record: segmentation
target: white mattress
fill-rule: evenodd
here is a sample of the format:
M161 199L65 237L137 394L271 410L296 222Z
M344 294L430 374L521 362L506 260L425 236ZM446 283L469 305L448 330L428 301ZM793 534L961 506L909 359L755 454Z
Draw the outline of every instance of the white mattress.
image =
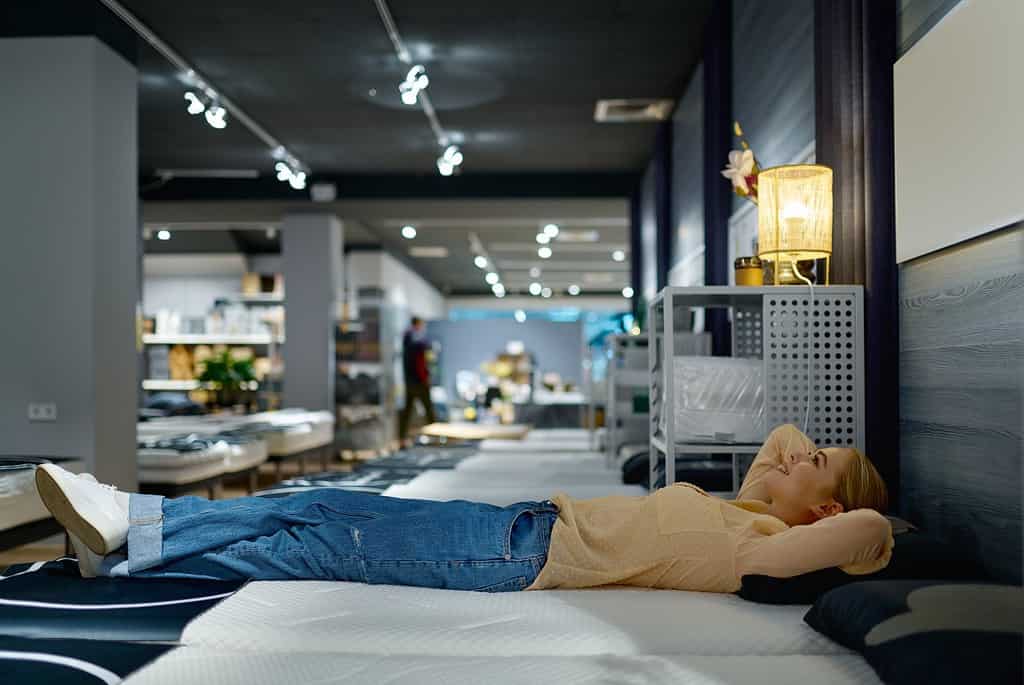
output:
M621 473L610 471L579 470L546 470L529 471L521 470L515 471L483 470L473 471L437 470L427 470L410 481L408 485L442 492L448 489L463 491L470 488L489 489L507 489L511 487L533 489L545 486L551 495L560 488L576 486L622 486Z
M214 461L186 464L176 467L168 467L160 468L139 466L138 479L140 483L151 484L166 484L181 485L197 482L226 473L226 461L222 458Z
M231 450L225 461L225 468L227 473L235 473L249 469L265 462L269 456L266 442L262 440L255 440L246 443L230 445Z
M331 443L334 438L334 427L333 422L312 424L306 423L300 423L264 433L262 437L266 441L269 454L273 456L287 456L318 447L322 447Z
M418 685L429 683L457 685L544 683L597 683L671 685L722 685L726 683L749 683L759 685L791 685L795 683L815 683L831 685L877 685L881 683L863 657L852 655L820 656L745 656L741 657L657 656L532 657L528 659L506 657L396 656L377 654L315 654L297 652L245 653L217 651L198 646L173 650L125 681L131 685L180 685L184 683L205 683L211 685L250 685L288 683L316 683L320 685L347 683L380 683Z
M544 439L539 439L534 436L535 432L531 432L525 440L503 440L491 439L481 441L479 448L481 452L517 453L543 451L548 452L560 451L565 452L592 452L592 447L587 440L581 440L574 438L564 438L552 437Z
M492 453L478 454L467 458L458 463L455 468L456 471L497 471L503 472L518 471L573 471L612 472L616 470L608 468L605 457L596 453L545 453L515 454L515 455Z
M167 469L186 468L212 462L222 462L231 454L231 446L223 441L218 441L205 450L181 451L167 448L145 447L137 448L137 458L140 469Z
M322 581L252 582L189 624L182 635L183 644L229 651L281 651L402 655L489 656L673 655L684 654L711 656L758 655L837 655L851 652L811 629L801 619L808 607L757 605L732 595L634 589L483 593Z
M409 483L391 486L382 493L387 496L412 499L449 500L459 499L504 506L523 501L539 501L547 499L560 492L576 499L588 499L613 495L632 496L648 495L647 489L636 485L624 485L529 481L518 483L477 485L456 483L435 485L429 483L417 484L415 479Z

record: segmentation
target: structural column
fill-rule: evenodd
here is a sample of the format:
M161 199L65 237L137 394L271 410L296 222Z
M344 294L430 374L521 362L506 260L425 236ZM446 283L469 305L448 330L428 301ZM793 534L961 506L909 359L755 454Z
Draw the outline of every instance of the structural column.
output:
M290 407L334 411L335 395L334 320L343 297L342 251L343 247L342 223L334 214L311 214L286 215L282 224L282 258L286 307L284 355L284 404Z
M3 247L0 251L0 292L4 292L5 312L0 358L0 453L78 457L102 481L133 490L137 483L135 445L137 395L135 314L138 294L137 105L137 71L132 64L94 36L14 37L0 39L0 145L6 162L0 166ZM55 414L29 416L29 404L55 408Z
M705 270L705 286L729 285L728 245L729 221L732 211L732 191L729 183L723 182L720 171L732 146L732 90L733 86L732 65L732 0L724 0L714 4L705 34L704 63L704 142L703 159ZM706 329L712 333L713 354L717 356L731 355L731 333L726 311L722 309L709 309L706 314Z
M816 159L820 163L834 168L834 212L832 282L865 285L866 371L866 448L888 483L894 497L898 488L898 358L898 285L895 252L893 108L893 68L897 47L897 24L896 3L867 0L815 0Z

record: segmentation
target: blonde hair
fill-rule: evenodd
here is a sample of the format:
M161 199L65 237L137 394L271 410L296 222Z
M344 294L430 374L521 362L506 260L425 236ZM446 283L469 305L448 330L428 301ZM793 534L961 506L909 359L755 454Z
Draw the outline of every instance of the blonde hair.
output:
M842 504L845 511L863 508L872 509L884 514L888 505L888 494L886 485L880 474L872 463L861 451L854 448L849 448L854 455L846 470L839 475L834 494L835 500Z

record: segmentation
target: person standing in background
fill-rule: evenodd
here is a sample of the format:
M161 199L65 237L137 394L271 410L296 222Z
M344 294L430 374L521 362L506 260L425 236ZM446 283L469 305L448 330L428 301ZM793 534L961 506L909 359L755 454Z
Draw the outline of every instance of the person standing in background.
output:
M430 394L430 383L427 359L427 353L431 348L425 334L425 323L420 317L414 316L411 320L411 325L403 337L403 365L406 393L405 405L400 414L399 425L399 436L402 441L406 439L414 400L418 400L423 407L428 425L435 422L435 413Z

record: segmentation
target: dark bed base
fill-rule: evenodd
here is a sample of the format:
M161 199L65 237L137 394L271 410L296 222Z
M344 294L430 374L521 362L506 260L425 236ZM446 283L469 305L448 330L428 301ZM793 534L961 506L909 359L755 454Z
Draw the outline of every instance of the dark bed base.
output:
M0 532L0 551L4 551L62 533L64 529L52 518L49 518L26 523Z
M291 461L298 460L299 464L299 471L300 475L306 473L306 458L319 456L321 471L327 471L335 453L335 447L333 442L322 446L310 448L302 451L287 455L271 455L267 460L275 464L275 474L277 479L280 480L282 476L282 464L286 461Z

